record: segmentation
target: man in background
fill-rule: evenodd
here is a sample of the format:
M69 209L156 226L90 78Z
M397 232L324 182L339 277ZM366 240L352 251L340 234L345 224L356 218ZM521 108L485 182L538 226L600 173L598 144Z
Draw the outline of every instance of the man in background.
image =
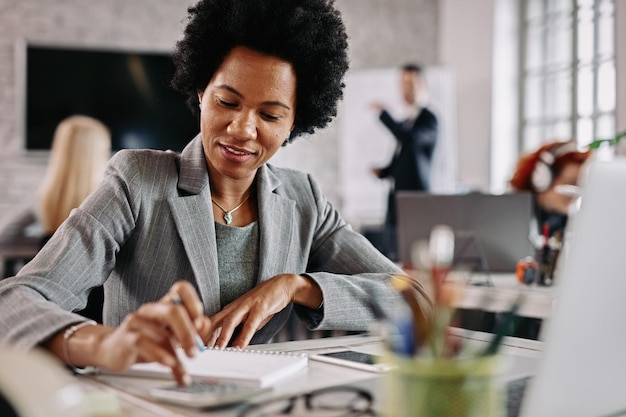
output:
M395 192L403 190L420 191L430 191L431 166L433 153L438 138L438 121L436 116L428 109L419 104L419 98L423 88L422 70L420 66L412 64L407 64L402 67L400 82L402 97L405 107L405 116L400 120L395 120L381 103L376 102L371 105L379 114L379 118L396 140L396 149L388 166L372 168L372 173L379 178L392 180L388 201L387 212L385 222L385 247L383 251L390 259L397 261Z

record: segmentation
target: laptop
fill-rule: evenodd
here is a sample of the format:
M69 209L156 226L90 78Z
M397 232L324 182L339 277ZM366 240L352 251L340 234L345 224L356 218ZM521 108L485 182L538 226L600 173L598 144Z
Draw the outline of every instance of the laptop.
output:
M411 259L412 246L418 240L428 240L433 227L442 223L452 227L455 233L455 264L457 268L465 266L474 271L495 272L514 272L519 260L534 253L529 238L532 213L532 198L530 193L524 192L498 195L477 193L445 195L430 194L421 192L400 191L396 193L398 254L400 262L406 265L412 264Z
M540 339L546 344L537 366L537 374L530 380L522 402L521 417L561 416L576 417L606 417L626 414L626 330L624 324L626 320L626 226L626 158L606 162L594 161L585 177L580 210L568 220L564 250L557 267L556 284L556 300L553 314L542 328Z

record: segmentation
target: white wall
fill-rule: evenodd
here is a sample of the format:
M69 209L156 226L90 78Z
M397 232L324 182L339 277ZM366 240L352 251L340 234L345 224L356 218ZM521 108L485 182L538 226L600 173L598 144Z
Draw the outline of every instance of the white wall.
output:
M518 136L519 126L518 120L519 98L519 0L499 0L495 2L494 21L494 44L492 98L493 97L491 117L492 132L491 137L491 154L490 191L494 193L505 193L509 188L509 180L513 173L519 154Z
M615 28L616 72L617 76L616 85L617 94L616 113L616 131L621 132L626 131L626 0L615 0ZM620 150L622 154L626 154L626 143L621 143Z
M493 33L494 23L494 0L441 0L439 12L439 64L452 68L456 76L457 94L457 119L458 157L459 161L458 174L459 179L467 188L489 192L490 182L490 156L492 92Z

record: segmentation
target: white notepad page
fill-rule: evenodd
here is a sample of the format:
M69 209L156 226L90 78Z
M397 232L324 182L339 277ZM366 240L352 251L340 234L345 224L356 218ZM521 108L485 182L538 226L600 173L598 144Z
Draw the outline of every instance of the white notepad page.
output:
M308 367L308 355L286 352L259 351L250 349L241 350L229 348L223 349L209 348L194 358L190 358L180 351L179 356L188 373L194 380L205 381L214 381L222 383L235 383L243 386L260 387L270 386L278 381ZM161 378L172 378L171 369L158 363L152 362L136 364L122 374L130 376Z

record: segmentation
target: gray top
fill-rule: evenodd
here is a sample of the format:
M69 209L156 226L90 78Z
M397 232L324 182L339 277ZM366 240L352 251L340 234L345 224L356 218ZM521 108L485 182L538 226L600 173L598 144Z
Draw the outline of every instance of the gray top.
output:
M216 222L216 237L218 257L220 294L220 302L222 308L255 286L258 273L258 227L256 221L244 227L232 227Z

